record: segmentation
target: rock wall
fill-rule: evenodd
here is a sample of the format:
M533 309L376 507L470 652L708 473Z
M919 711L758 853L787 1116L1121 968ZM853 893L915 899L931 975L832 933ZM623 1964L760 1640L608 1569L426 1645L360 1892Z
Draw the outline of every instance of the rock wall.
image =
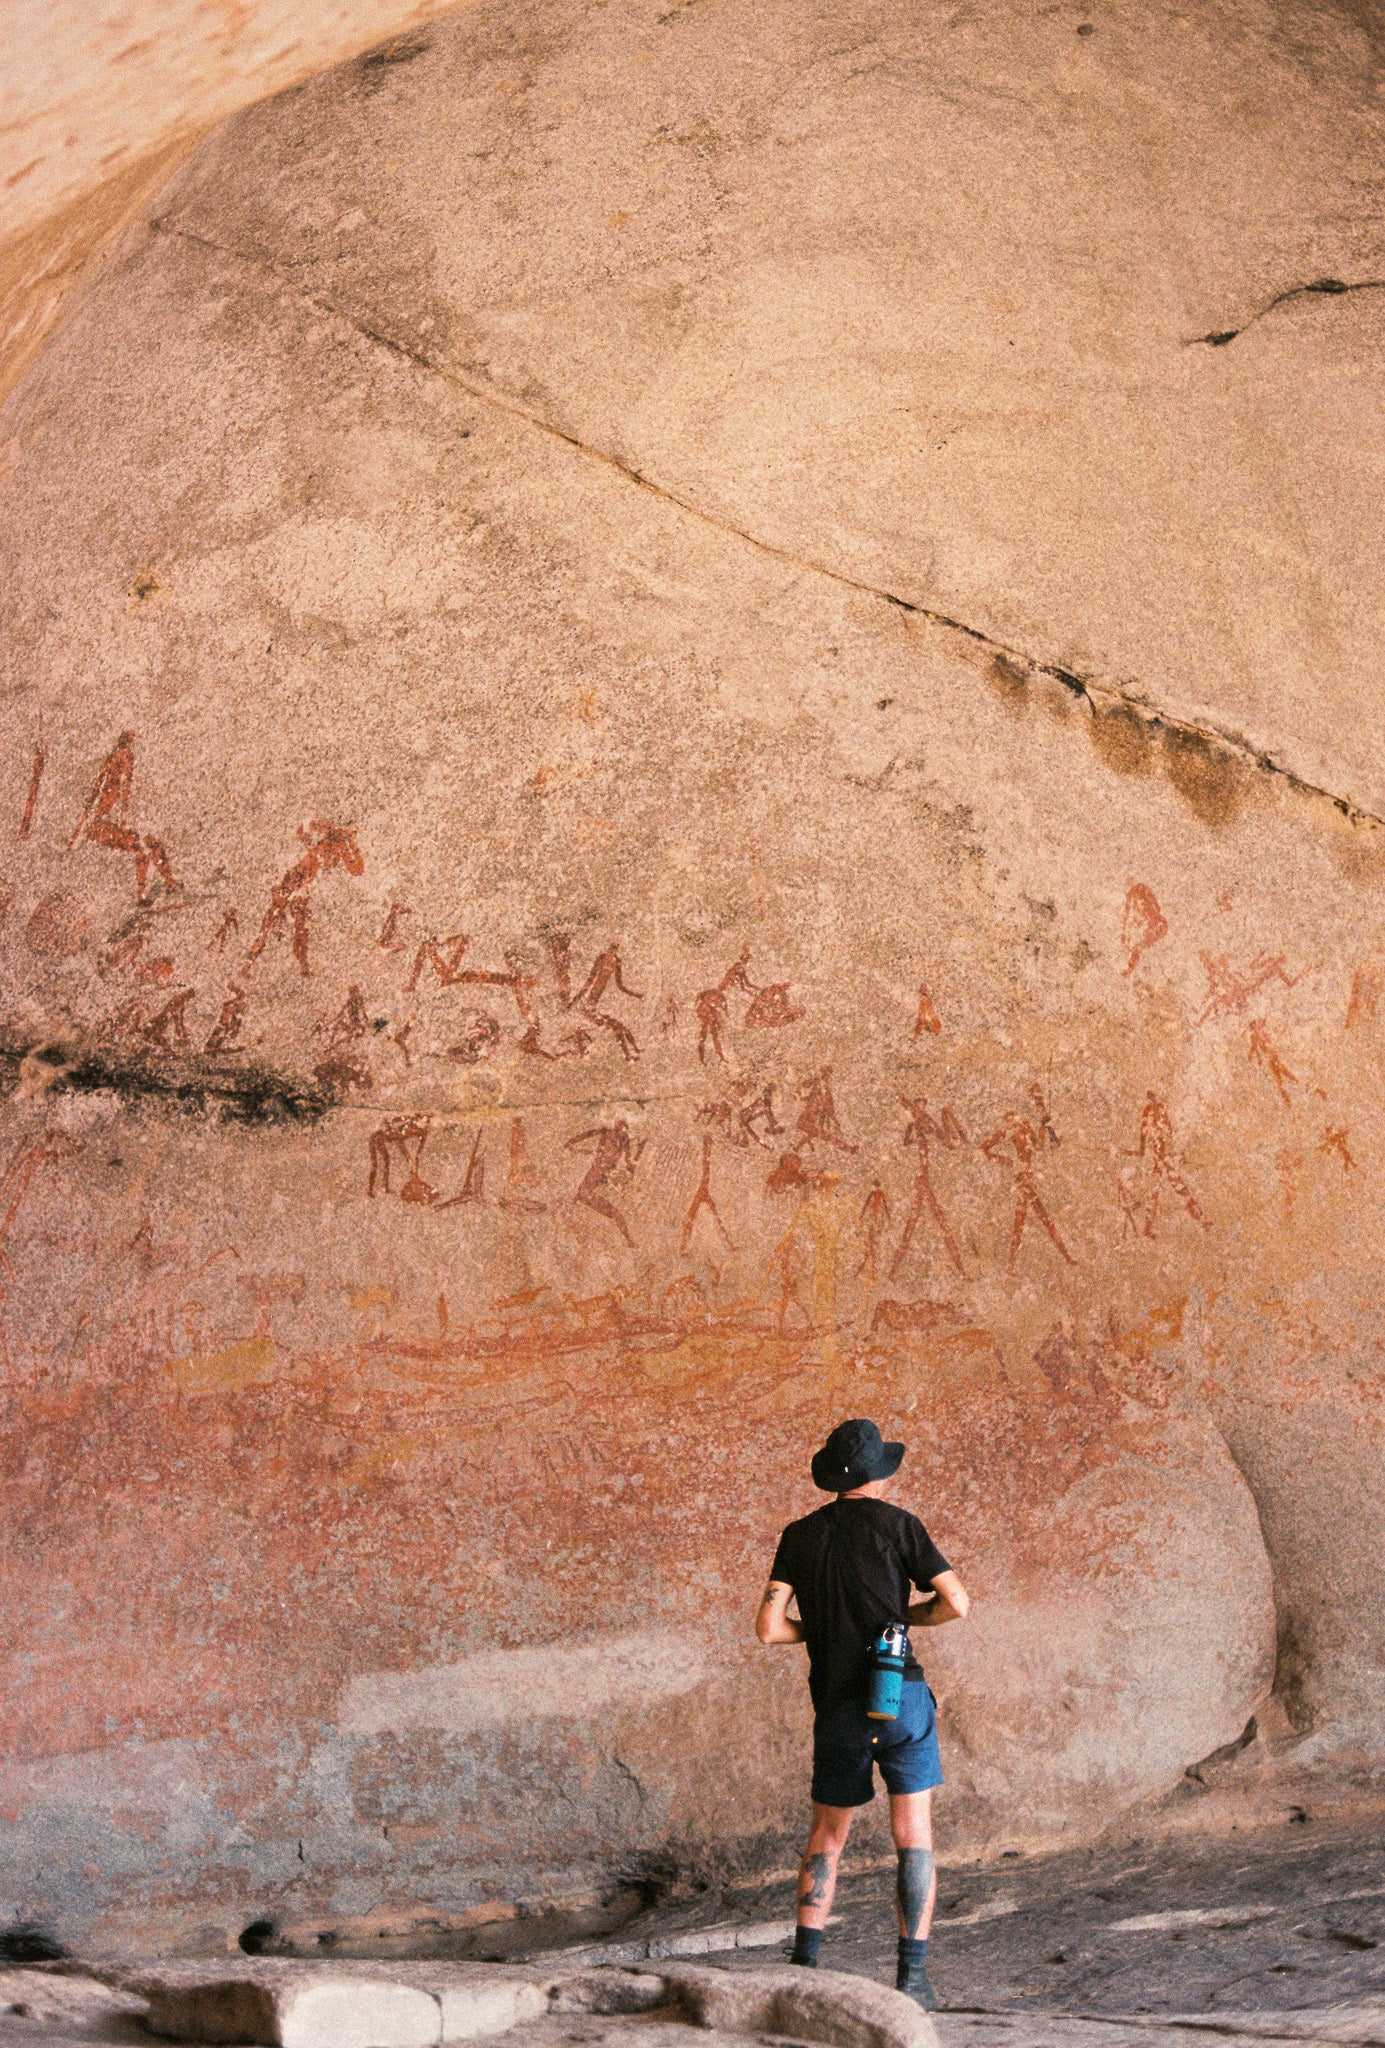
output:
M282 91L375 45L380 53L407 48L411 34L441 9L437 0L303 0L123 0L118 7L94 8L82 0L9 0L0 59L0 398L49 337L78 281L89 282L112 241L217 122L269 93Z
M927 1645L944 1725L946 1842L974 1850L1090 1833L1235 1739L1274 1686L1289 1754L1333 1778L1378 1768L1382 1677L1379 1258L1385 969L1378 679L1381 270L1373 268L1376 45L1329 10L783 6L468 8L389 64L360 62L237 119L201 150L4 408L5 1121L3 1200L7 1881L15 1909L91 1944L221 1945L258 1916L311 1927L481 1924L673 1867L752 1871L783 1859L806 1802L806 1704L797 1654L759 1652L748 1628L778 1526L813 1504L806 1456L842 1414L867 1413L911 1443L900 1484L977 1596L972 1622Z

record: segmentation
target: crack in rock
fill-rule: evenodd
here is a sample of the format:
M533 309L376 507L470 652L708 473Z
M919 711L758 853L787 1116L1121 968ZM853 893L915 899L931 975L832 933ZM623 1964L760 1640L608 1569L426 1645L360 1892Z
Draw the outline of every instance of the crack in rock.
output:
M149 220L150 231L176 236L267 275L317 311L339 320L364 338L459 389L475 400L561 443L701 523L767 557L893 607L963 639L1028 676L1045 676L1096 713L1115 706L1141 721L1153 733L1215 749L1260 772L1281 779L1298 795L1327 802L1354 827L1381 828L1385 818L1307 778L1231 727L1183 719L1150 704L1146 698L1009 645L967 622L855 577L831 565L800 556L716 516L607 451L595 447L541 415L374 326L329 298L308 289L271 259L224 244L164 217ZM1327 278L1282 294L1253 318L1262 318L1273 306L1304 293L1328 295L1385 288L1385 280L1348 285ZM1242 330L1200 338L1210 345L1224 345Z
M1220 348L1228 346L1251 327L1281 306L1301 298L1318 297L1337 297L1355 293L1385 290L1385 280L1364 280L1348 282L1328 277L1290 288L1278 294L1239 327L1214 331L1185 341L1184 347L1201 346Z

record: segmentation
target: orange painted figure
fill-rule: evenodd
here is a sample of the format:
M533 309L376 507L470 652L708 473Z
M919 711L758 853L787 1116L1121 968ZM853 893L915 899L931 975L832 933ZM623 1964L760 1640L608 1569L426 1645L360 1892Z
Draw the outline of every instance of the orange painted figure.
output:
M796 1120L799 1147L810 1146L816 1143L825 1143L844 1153L855 1154L860 1146L847 1142L842 1135L831 1088L832 1066L825 1066L799 1086L798 1095L803 1105Z
M696 1220L701 1210L705 1208L729 1250L734 1251L735 1246L712 1196L710 1187L711 1165L715 1136L709 1131L703 1134L701 1178L683 1222L679 1248L686 1254Z
M364 873L364 862L356 843L354 825L336 826L321 820L313 820L307 828L298 827L298 836L307 850L273 888L261 928L247 956L247 967L261 955L270 937L290 923L292 951L304 976L310 972L308 943L310 914L307 890L320 875L339 865L355 878Z
M148 902L147 885L152 871L170 892L178 887L161 841L129 824L129 812L133 778L135 733L123 731L99 772L67 848L72 851L82 840L130 854L135 862L137 904Z
M912 1037L916 1040L926 1032L935 1035L941 1032L941 1021L926 985L921 983L919 988L917 1013Z
M1287 988L1294 987L1303 974L1291 977L1285 970L1285 956L1261 951L1244 970L1232 969L1227 955L1215 956L1200 952L1199 957L1208 982L1202 1009L1194 1021L1200 1025L1219 1015L1243 1015L1251 999L1272 980L1278 979Z
M1172 1156L1173 1128L1167 1108L1151 1090L1147 1096L1140 1115L1138 1147L1126 1157L1147 1159L1151 1172L1150 1195L1144 1214L1142 1235L1153 1238L1162 1191L1166 1189L1182 1203L1193 1220L1207 1228L1207 1221ZM1133 1225L1135 1212L1127 1211Z
M593 1128L567 1140L566 1149L574 1151L593 1150L592 1161L572 1198L615 1224L628 1245L634 1242L624 1217L601 1190L619 1170L631 1175L647 1141L643 1138L633 1144L626 1119L620 1119L613 1125Z
M1036 1185L1034 1163L1037 1153L1057 1146L1060 1141L1052 1123L1041 1090L1036 1083L1030 1090L1036 1122L1012 1112L1003 1117L1000 1127L979 1145L983 1154L993 1160L1001 1148L1008 1146L1012 1157L1016 1207L1006 1271L1008 1277L1015 1277L1016 1263L1025 1226L1031 1212L1036 1216L1055 1248L1067 1263L1076 1264L1053 1223Z
M388 952L398 952L405 950L405 942L399 935L399 928L405 918L412 914L407 906L395 903L390 908L377 939L379 948Z
M523 1118L513 1117L510 1128L508 1167L505 1193L501 1200L501 1207L512 1212L536 1214L546 1213L547 1205L534 1197L533 1191L541 1187L540 1176L531 1161L527 1146Z
M1269 1038L1263 1020L1252 1019L1249 1028L1249 1046L1248 1059L1253 1063L1264 1064L1285 1106L1291 1106L1286 1083L1300 1084L1297 1077L1287 1068Z
M1125 978L1131 975L1143 954L1167 935L1169 926L1153 890L1143 883L1132 882L1127 891L1122 919L1121 942L1127 954L1127 965L1122 971Z
M902 1106L910 1113L904 1134L904 1144L916 1146L919 1155L911 1206L890 1271L891 1280L897 1276L907 1254L919 1221L926 1208L932 1218L956 1271L965 1277L965 1268L957 1242L931 1183L930 1139L951 1150L967 1142L959 1122L951 1108L945 1106L936 1120L929 1111L925 1097L912 1099L901 1097Z
M1382 992L1385 987L1385 970L1378 965L1357 966L1353 975L1344 1028L1349 1031L1364 1021L1373 1021L1376 1016Z
M421 1155L431 1132L431 1119L425 1116L391 1118L380 1126L370 1137L370 1164L367 1195L373 1199L378 1182L385 1194L391 1193L391 1155L397 1151L408 1170L408 1176L400 1190L400 1199L429 1207L437 1202L437 1192L422 1179L420 1169Z
M1324 1154L1335 1153L1341 1160L1344 1172L1357 1171L1357 1166L1348 1146L1349 1132L1346 1126L1326 1126L1318 1150Z

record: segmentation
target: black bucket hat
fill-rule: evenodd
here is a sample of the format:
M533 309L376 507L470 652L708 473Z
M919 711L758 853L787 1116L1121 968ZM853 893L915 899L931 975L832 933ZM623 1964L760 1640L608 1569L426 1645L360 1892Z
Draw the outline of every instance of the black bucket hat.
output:
M874 1421L856 1419L843 1422L835 1428L811 1461L813 1483L821 1490L837 1493L850 1491L868 1482L893 1476L901 1464L906 1446L901 1442L884 1442Z

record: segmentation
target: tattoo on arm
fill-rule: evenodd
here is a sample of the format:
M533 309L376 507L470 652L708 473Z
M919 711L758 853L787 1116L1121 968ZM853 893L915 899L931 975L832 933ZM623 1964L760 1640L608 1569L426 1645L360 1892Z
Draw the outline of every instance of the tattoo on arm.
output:
M800 1888L798 1901L799 1907L815 1907L824 1904L828 1899L832 1876L831 1858L826 1853L815 1853L805 1858L800 1877Z
M773 1602L775 1591L775 1587L772 1582L767 1586L763 1596L762 1605L768 1606Z
M927 1903L934 1873L934 1854L930 1849L903 1848L898 1850L897 1901L904 1934L908 1938L917 1939Z

